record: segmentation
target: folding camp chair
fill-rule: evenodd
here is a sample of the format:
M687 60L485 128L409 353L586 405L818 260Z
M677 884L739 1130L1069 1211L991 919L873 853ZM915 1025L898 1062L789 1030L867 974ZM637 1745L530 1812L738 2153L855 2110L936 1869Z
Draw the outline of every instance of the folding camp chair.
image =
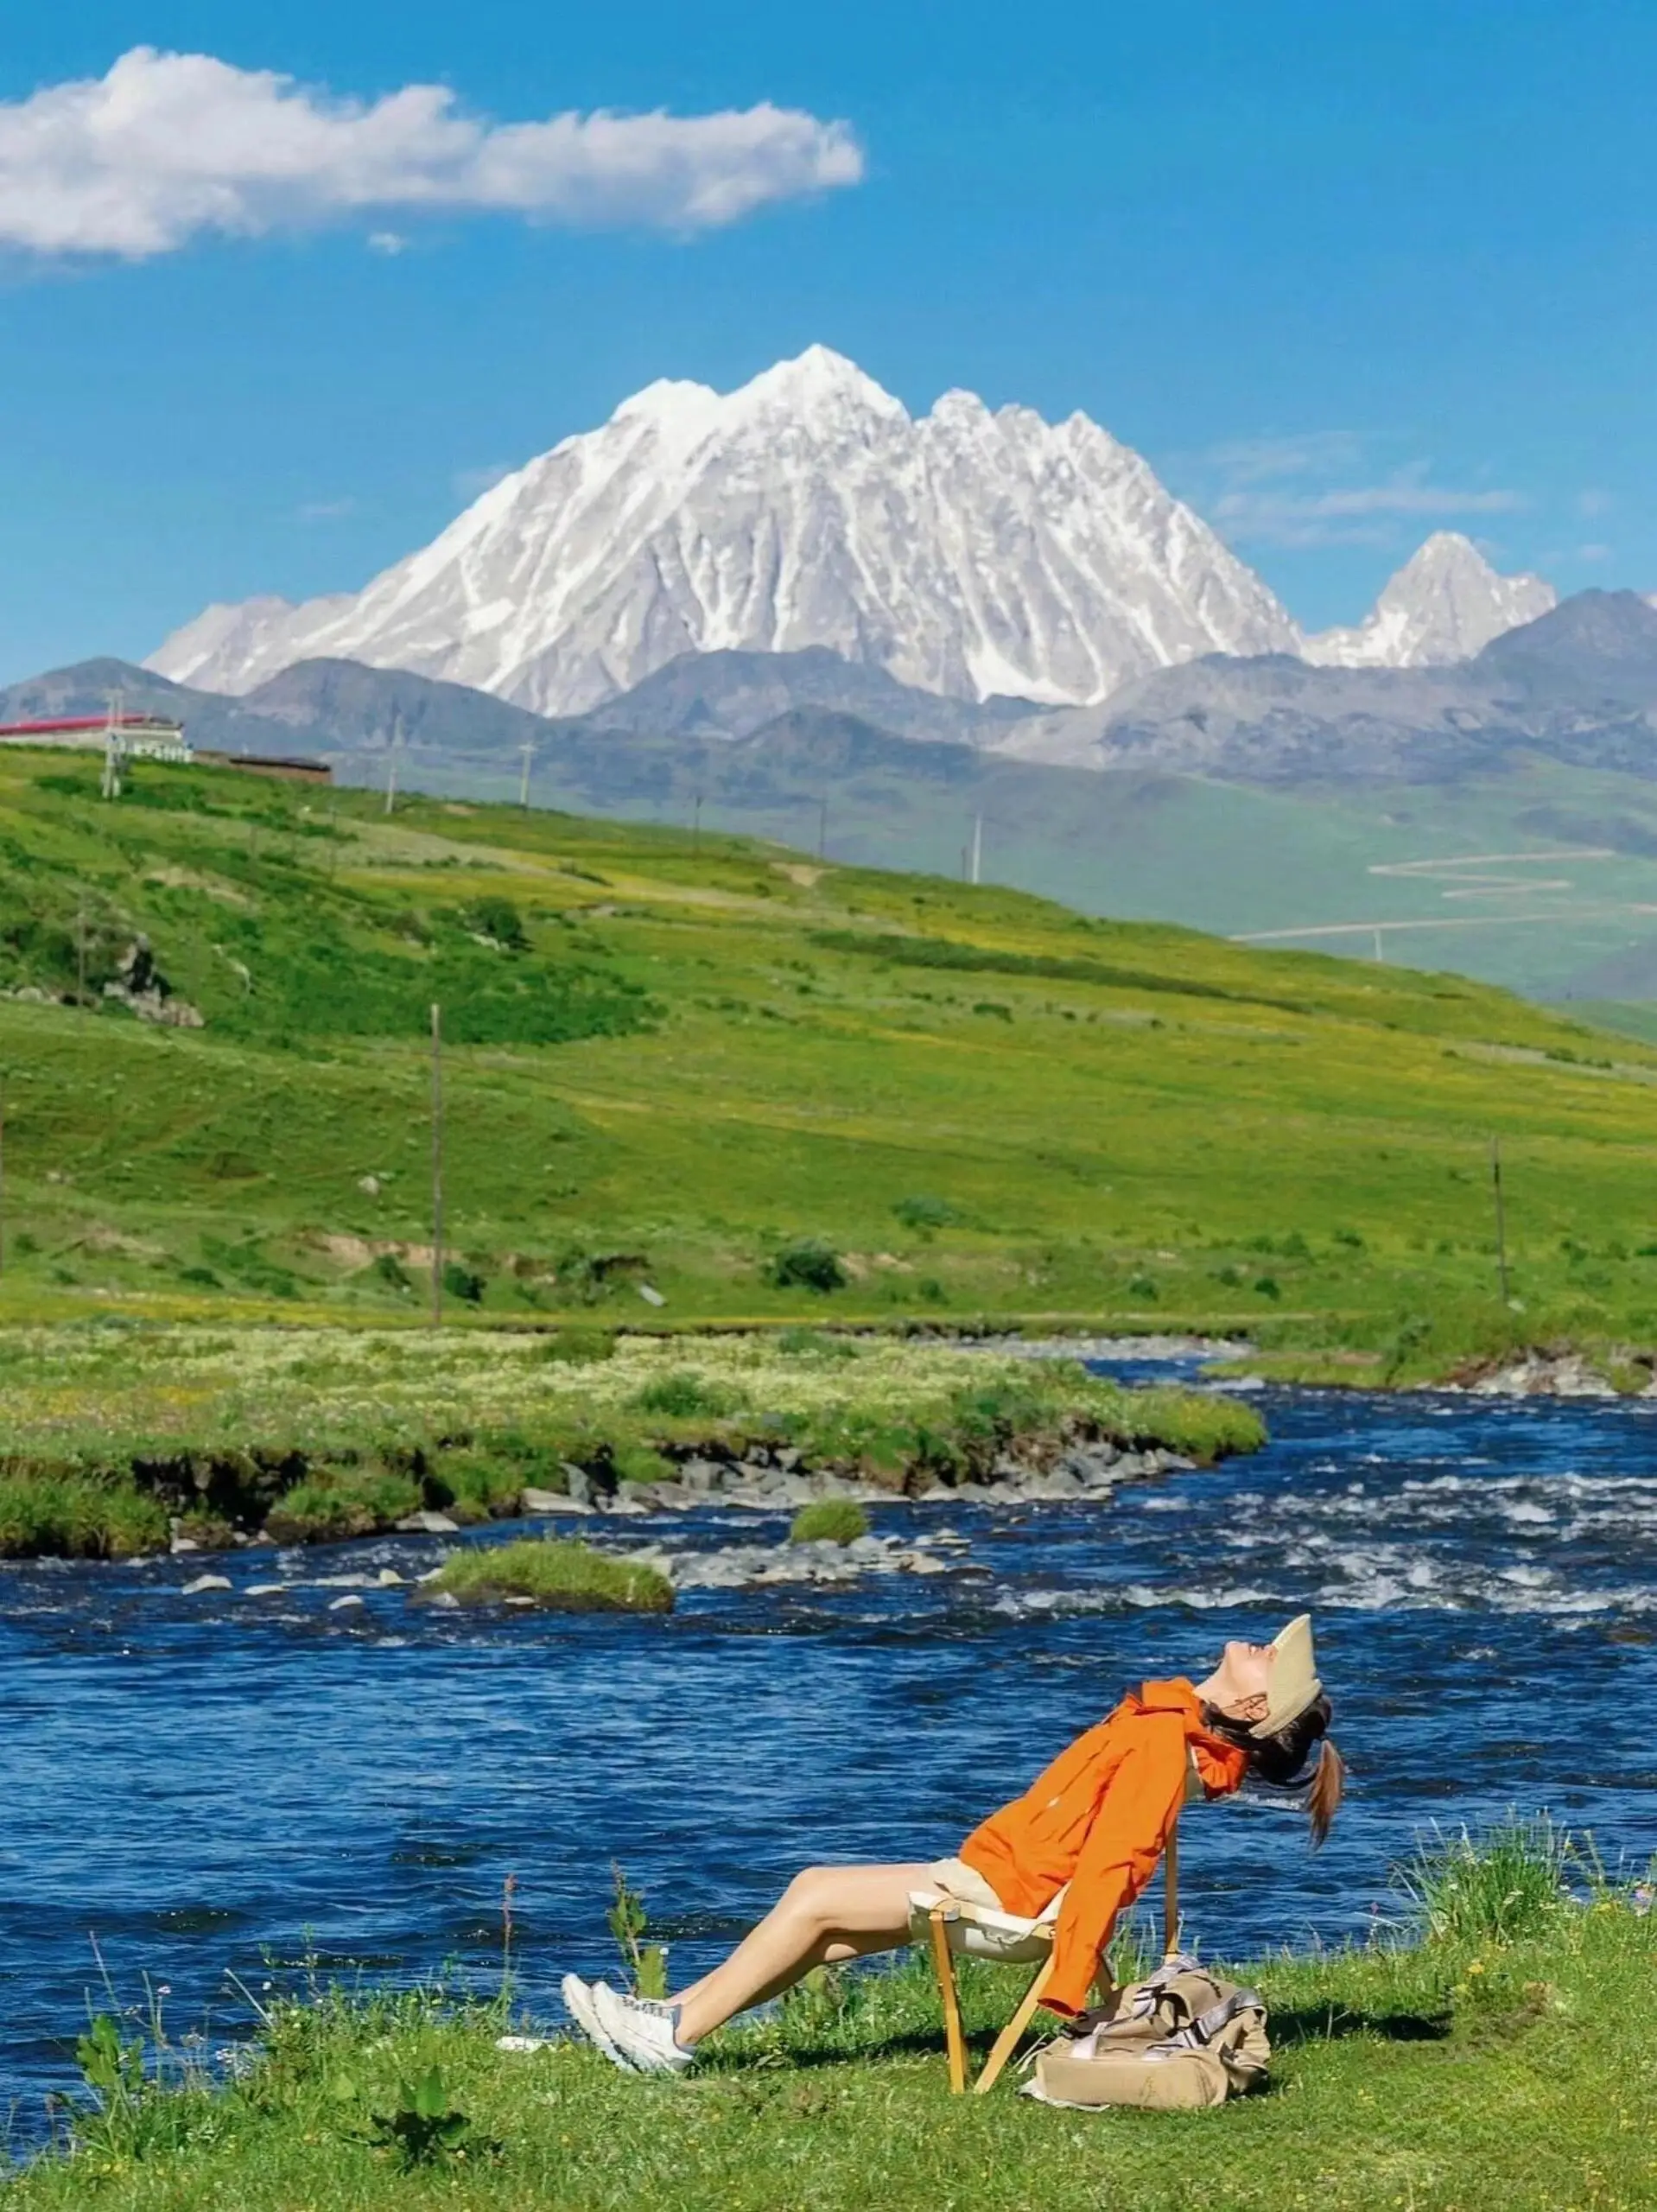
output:
M967 2055L953 1961L958 1955L1003 1964L1033 1964L1036 1971L998 2038L973 2088L980 2095L993 2088L1014 2051L1046 1989L1053 1971L1054 1934L1064 1893L1062 1890L1038 1917L1027 1919L961 1900L941 1891L924 1890L910 1893L911 1934L929 1942L943 2006L951 2092L962 2094L967 2088ZM1171 1956L1178 1949L1178 1818L1165 1848L1164 1955Z

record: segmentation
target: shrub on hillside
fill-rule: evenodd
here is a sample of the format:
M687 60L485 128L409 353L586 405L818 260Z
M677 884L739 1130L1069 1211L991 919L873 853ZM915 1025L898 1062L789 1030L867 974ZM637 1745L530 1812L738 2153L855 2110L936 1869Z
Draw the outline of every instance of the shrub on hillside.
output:
M456 1262L449 1262L443 1268L442 1288L448 1296L475 1306L481 1303L486 1285L483 1274Z
M843 1287L848 1279L839 1255L827 1243L818 1239L803 1239L784 1247L771 1258L769 1271L771 1282L779 1288L803 1287L825 1295Z
M260 1249L256 1240L234 1244L218 1237L204 1235L200 1242L206 1261L221 1275L230 1276L238 1286L258 1294L285 1299L297 1296L300 1285L291 1270L271 1260Z
M920 1232L929 1232L958 1224L962 1219L958 1211L944 1198L928 1193L917 1193L899 1199L892 1209L894 1215L906 1228Z
M558 1257L554 1272L556 1280L563 1293L589 1305L625 1291L648 1278L652 1268L649 1255L637 1251L591 1252L581 1246L572 1246Z
M498 894L485 894L460 909L459 918L468 931L505 949L516 951L529 949L529 940L519 910L511 899Z

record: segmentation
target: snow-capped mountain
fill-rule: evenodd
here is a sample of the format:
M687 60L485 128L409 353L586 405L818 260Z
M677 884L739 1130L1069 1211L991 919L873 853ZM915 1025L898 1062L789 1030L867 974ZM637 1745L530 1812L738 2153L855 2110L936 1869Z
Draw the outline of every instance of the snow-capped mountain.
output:
M1468 538L1458 533L1438 531L1384 587L1370 614L1357 626L1331 629L1305 639L1302 657L1313 663L1349 667L1438 665L1470 659L1495 637L1549 612L1558 603L1554 588L1533 575L1503 575L1495 571Z
M918 420L847 359L817 346L724 396L694 382L658 382L625 402L600 429L571 437L489 490L435 540L351 596L212 607L168 639L148 665L175 680L226 692L244 692L301 658L340 657L473 685L547 713L576 712L624 690L687 652L826 648L936 693L975 699L1006 694L1052 704L1099 701L1129 678L1211 652L1245 655L1300 648L1298 628L1266 585L1161 484L1145 461L1079 412L1053 426L1031 410L951 391Z

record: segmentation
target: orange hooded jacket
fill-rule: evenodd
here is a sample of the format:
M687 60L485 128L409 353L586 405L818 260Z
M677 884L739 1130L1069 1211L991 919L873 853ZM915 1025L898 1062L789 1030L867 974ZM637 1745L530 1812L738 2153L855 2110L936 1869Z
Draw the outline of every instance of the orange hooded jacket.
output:
M1227 1796L1239 1786L1248 1768L1247 1753L1204 1727L1201 1705L1189 1680L1146 1682L1060 1755L1024 1795L987 1820L962 1845L960 1856L989 1883L1008 1913L1036 1917L1069 1883L1056 1929L1054 1972L1042 2001L1067 2017L1081 2012L1119 1913L1138 1896L1154 1871L1181 1809L1193 1763L1207 1797Z

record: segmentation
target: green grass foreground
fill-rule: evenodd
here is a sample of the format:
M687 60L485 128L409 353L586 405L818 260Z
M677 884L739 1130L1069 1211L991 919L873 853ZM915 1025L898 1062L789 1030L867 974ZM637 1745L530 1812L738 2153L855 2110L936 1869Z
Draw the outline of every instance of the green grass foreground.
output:
M943 1343L821 1335L600 1338L505 1331L291 1330L112 1323L0 1331L0 1555L128 1556L166 1547L172 1521L206 1549L261 1533L283 1543L335 1540L388 1529L417 1510L438 1510L465 1523L517 1515L526 1488L566 1490L571 1465L609 1483L663 1480L695 1452L735 1459L754 1446L794 1447L808 1466L857 1474L898 1492L917 1480L964 1483L987 1476L1007 1450L1038 1463L1075 1435L1167 1446L1205 1464L1264 1440L1259 1416L1239 1402L1172 1389L1126 1390L1070 1363L963 1353Z
M512 1542L452 1554L432 1581L422 1586L422 1595L448 1594L463 1603L488 1604L523 1599L547 1610L661 1612L672 1611L675 1592L666 1578L649 1566L614 1559L579 1541L549 1539Z
M478 2212L1095 2212L1098 2206L1336 2212L1613 2212L1657 2199L1651 2090L1657 2062L1657 1929L1630 1892L1604 1889L1587 1905L1560 1899L1551 1832L1533 1825L1429 1871L1428 1904L1456 1892L1449 1923L1426 1913L1419 1940L1232 1969L1267 1998L1274 2056L1267 2089L1198 2114L1066 2113L1019 2099L1011 2076L985 2100L948 2095L936 1997L925 1961L808 1982L771 2018L719 2037L693 2076L666 2082L618 2075L596 2052L565 2041L529 2056L497 2051L504 2007L448 2004L432 1995L333 1997L278 2008L256 2061L238 2081L156 2094L137 2080L84 2108L75 2152L46 2157L3 2192L10 2212L395 2212L448 2205ZM981 1967L962 1976L966 2022L981 2057L1012 2002L1017 1975ZM1503 1904L1517 1865L1524 1897Z
M1463 978L1236 945L1169 926L1095 920L1020 893L822 864L757 841L457 802L289 788L225 772L141 764L121 801L99 801L95 760L7 747L0 756L0 1071L6 1082L6 1234L0 1313L386 1322L421 1316L430 1294L429 1008L446 1007L448 1312L463 1322L646 1319L645 1288L672 1322L812 1319L1201 1326L1344 1357L1344 1379L1402 1379L1524 1341L1657 1342L1656 1052ZM1515 1313L1497 1298L1488 1160L1489 1138L1503 1141ZM133 992L137 935L169 991Z

